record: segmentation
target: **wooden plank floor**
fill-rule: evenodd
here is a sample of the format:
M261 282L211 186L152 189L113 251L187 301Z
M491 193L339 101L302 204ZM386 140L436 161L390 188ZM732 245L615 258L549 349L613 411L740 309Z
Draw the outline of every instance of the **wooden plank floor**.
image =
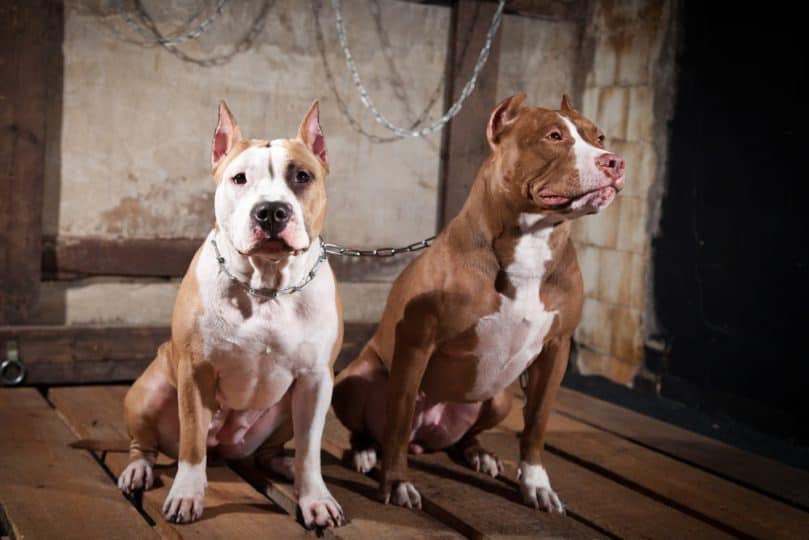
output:
M350 522L340 529L319 533L328 538L590 538L809 538L809 474L570 390L563 389L550 422L545 463L555 488L568 506L567 516L549 515L521 505L517 489L517 434L523 426L518 402L502 426L481 436L483 444L502 458L506 471L497 481L463 467L442 452L411 459L413 476L423 495L424 511L418 512L380 504L375 498L377 472L368 477L350 470L341 460L349 434L330 413L323 439L323 475L330 489L342 504ZM290 483L261 473L250 461L208 467L209 483L203 520L189 525L168 524L159 513L175 472L170 459L160 457L161 484L136 504L120 495L113 480L126 464L126 454L116 451L126 447L122 416L123 386L50 387L46 398L34 389L0 389L0 534L18 538L187 538L316 537L318 531L307 531L295 520L295 499ZM97 440L96 446L110 452L70 449L69 444L79 438Z

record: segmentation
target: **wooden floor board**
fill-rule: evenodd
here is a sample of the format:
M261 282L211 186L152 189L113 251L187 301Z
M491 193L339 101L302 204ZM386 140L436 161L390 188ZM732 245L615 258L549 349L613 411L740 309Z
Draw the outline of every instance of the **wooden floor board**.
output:
M280 538L303 538L309 534L278 506L258 493L226 466L208 466L208 489L206 493L204 512L201 520L192 524L180 525L170 524L162 517L161 508L170 488L175 469L161 470L162 486L148 491L143 496L143 506L162 534L176 538L211 539L220 538L251 538L264 537L271 531ZM121 386L102 387L92 386L52 388L48 396L76 434L83 438L107 440L126 439L127 435L123 424L123 398L126 388ZM105 462L116 476L121 473L128 461L127 455L123 453L109 453Z
M158 538L157 534L146 521L117 490L103 467L86 451L73 449L68 446L75 438L46 401L34 388L0 389L0 504L17 538L49 538L72 539L100 538L121 539Z
M569 416L689 463L693 464L739 483L803 508L809 510L809 473L739 449L714 439L698 434L570 389L560 388L555 409Z
M551 413L546 438L546 450L555 453L672 506L724 529L732 534L772 538L805 538L809 527L809 514L793 507L716 476L616 435L558 413ZM501 427L516 433L522 430L521 401L515 401L515 405Z
M731 538L732 536L698 519L694 518L594 472L546 451L543 460L553 487L565 504L568 512L586 522L594 524L613 535L624 538L635 538L639 537L665 539L700 538ZM516 434L499 430L492 430L482 434L479 438L483 447L497 455L504 464L506 481L517 490L517 478L516 474L519 452L519 444Z
M454 463L443 452L411 458L411 477L421 493L425 512L450 525L468 537L583 538L596 538L605 537L601 533L566 516L552 515L529 508L522 503L516 490L491 478ZM337 456L350 445L348 432L330 412L324 435L324 447Z

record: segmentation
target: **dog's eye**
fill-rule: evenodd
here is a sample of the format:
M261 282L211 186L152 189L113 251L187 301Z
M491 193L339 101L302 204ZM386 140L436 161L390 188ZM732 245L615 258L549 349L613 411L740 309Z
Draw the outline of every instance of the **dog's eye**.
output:
M597 139L599 143L599 144L603 145L605 141L605 136L604 134L600 134Z
M295 177L295 181L302 184L305 183L309 182L312 178L310 174L305 171L301 170L296 173Z
M238 173L232 177L232 181L234 184L241 185L245 184L247 180L246 177L245 173Z
M554 130L547 135L548 138L555 141L561 141L563 138L562 133L558 130Z

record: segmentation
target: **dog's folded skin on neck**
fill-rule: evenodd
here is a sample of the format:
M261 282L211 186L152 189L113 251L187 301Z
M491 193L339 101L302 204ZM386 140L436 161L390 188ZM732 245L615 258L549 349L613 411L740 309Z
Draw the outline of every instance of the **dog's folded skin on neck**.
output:
M500 461L477 442L477 434L498 424L508 413L513 399L506 389L523 373L527 373L525 427L520 439L519 484L525 504L559 513L565 509L552 487L541 458L548 415L568 359L570 337L580 320L583 300L582 280L570 234L570 220L605 208L624 185L624 159L604 149L604 134L572 107L565 96L559 110L526 107L522 92L503 101L492 113L486 128L491 152L479 171L464 207L439 235L430 248L408 265L393 285L377 332L359 355L336 379L334 406L339 419L351 430L355 468L364 472L376 465L382 447L381 499L408 507L420 507L422 498L408 476L407 454L453 448L473 469L495 477L503 471Z
M171 340L160 347L155 359L130 389L125 399L126 422L131 439L130 463L119 478L119 487L126 492L150 488L154 481L153 466L158 450L179 459L178 471L163 509L166 519L184 524L201 518L206 481L206 458L209 452L230 460L255 455L257 463L294 478L300 512L306 527L339 526L343 520L343 510L328 491L320 472L320 443L333 388L332 366L342 342L342 307L331 269L324 260L304 288L289 294L266 294L305 282L323 254L319 237L326 215L325 179L329 170L325 142L318 118L318 103L314 102L300 125L297 138L268 140L245 139L227 106L221 102L212 147L212 170L216 182L215 205L216 226L194 257L180 287L173 312ZM295 450L293 467L283 456L283 444L294 437Z

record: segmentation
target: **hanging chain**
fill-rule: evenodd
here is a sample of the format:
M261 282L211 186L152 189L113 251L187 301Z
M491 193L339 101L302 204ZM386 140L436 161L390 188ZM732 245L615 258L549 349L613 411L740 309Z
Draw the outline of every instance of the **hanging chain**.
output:
M344 29L341 8L343 0L331 0L335 15L336 27L339 41L344 54L346 63L363 104L372 114L377 122L401 137L423 137L439 130L460 111L463 103L474 90L479 75L488 58L493 38L499 27L506 0L499 0L497 9L492 19L485 42L473 69L472 75L463 88L460 95L444 115L427 127L416 130L403 128L392 123L378 111L362 82L349 48L347 36Z
M335 255L355 257L391 257L403 253L408 253L422 250L430 246L436 236L432 236L425 239L403 247L395 248L390 247L367 250L346 247L330 243L324 243L326 253Z
M196 28L184 34L177 36L166 37L158 34L156 35L148 28L139 23L133 19L129 12L121 9L121 15L124 20L130 27L144 38L147 42L170 46L176 46L197 38L208 29L215 19L222 15L223 9L229 0L218 0L216 6L215 11ZM147 13L141 1L137 0L135 4L140 14Z
M328 61L324 36L320 21L321 0L312 0L311 4L315 27L315 33L316 43L327 83L335 99L338 108L345 119L353 129L375 143L387 143L400 140L404 137L399 135L385 136L380 136L368 131L355 119L338 90L336 80ZM411 125L412 130L423 122L429 112L442 94L443 80L440 80L429 99L427 104L417 118Z
M230 0L218 0L216 12L207 19L195 30L179 37L166 37L160 32L154 20L144 7L141 0L136 0L135 5L142 24L134 20L130 14L125 11L120 12L127 24L152 43L160 45L173 55L184 61L204 67L209 67L223 65L229 62L233 57L250 49L257 38L264 29L269 11L275 0L265 0L260 10L245 36L226 53L205 58L194 57L177 48L177 45L199 37L210 26L214 19L220 15L225 3Z

